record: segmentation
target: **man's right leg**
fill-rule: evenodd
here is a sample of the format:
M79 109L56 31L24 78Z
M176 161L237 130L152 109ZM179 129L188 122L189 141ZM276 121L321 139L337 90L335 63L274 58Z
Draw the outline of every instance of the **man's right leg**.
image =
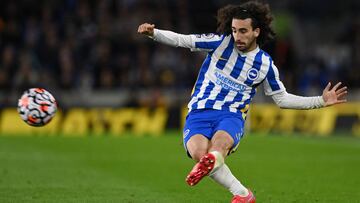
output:
M210 153L214 152L218 152L225 158L231 150L239 144L240 138L235 134L241 134L242 130L241 127L242 122L235 118L233 119L223 119L219 124L218 129L214 135L211 140L211 146L209 150ZM232 173L225 163L212 171L208 176L216 182L228 189L234 196L232 203L255 203L255 198L251 191L244 187L241 183Z
M241 182L234 176L226 164L223 164L222 166L217 169L214 173L209 174L209 177L213 179L213 180L227 189L234 195L234 200L231 202L255 202L255 197L250 190L243 186Z

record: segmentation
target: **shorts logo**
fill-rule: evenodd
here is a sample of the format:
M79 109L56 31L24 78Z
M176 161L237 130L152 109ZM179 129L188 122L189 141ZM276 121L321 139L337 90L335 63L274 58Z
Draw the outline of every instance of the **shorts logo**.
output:
M256 69L255 68L251 68L247 73L247 78L250 80L256 80L259 76L259 71Z
M190 130L191 129L187 129L183 132L183 136L184 138L189 134Z
M242 139L241 138L241 133L236 133L236 135L235 135L238 140Z

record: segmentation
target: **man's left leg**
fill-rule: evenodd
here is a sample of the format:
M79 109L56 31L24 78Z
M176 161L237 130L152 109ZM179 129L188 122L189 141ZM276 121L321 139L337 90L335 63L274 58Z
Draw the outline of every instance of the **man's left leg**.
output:
M216 182L223 186L231 192L234 196L233 202L255 202L255 198L251 192L245 187L241 183L232 173L228 167L225 163L224 163L215 168L209 173L209 177L213 179ZM234 141L233 137L225 131L219 130L215 134L211 141L211 146L209 149L209 154L211 153L216 155L216 160L218 159L222 160L226 157L233 146Z

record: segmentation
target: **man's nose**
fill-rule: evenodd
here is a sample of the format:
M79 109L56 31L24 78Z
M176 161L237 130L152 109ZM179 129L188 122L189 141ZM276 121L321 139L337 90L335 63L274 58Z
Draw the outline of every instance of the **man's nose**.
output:
M235 41L240 41L241 37L241 34L240 33L236 33L234 37L235 39Z

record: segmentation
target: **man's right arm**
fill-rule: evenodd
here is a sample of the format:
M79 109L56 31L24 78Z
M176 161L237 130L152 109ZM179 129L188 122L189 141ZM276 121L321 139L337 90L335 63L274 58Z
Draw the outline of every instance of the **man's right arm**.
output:
M144 23L140 25L139 25L138 29L138 33L141 34L143 34L150 37L153 37L154 33L155 24L154 26L154 24Z
M196 48L192 38L191 35L188 35L180 34L170 31L164 30L154 29L154 33L153 38L154 40L164 44L176 47L180 47L192 49Z
M140 25L138 29L138 33L143 34L161 43L176 47L190 48L193 51L210 51L215 49L220 43L223 37L218 35L209 35L211 36L203 35L186 35L173 32L172 31L156 29L154 24L145 23Z
M195 48L195 44L192 39L191 35L185 35L176 33L171 31L163 30L156 29L154 24L145 23L140 25L138 29L138 33L143 34L161 43L172 46L177 47L181 47L188 48L192 49Z

